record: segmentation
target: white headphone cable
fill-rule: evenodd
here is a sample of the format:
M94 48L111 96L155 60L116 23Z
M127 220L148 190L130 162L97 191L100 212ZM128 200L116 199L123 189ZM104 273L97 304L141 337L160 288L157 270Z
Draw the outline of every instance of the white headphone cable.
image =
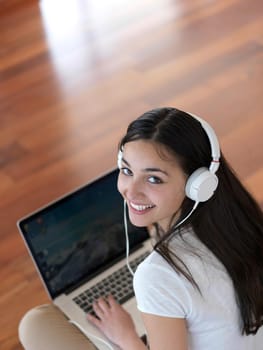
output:
M176 228L186 221L192 214L197 207L199 203L200 202L196 201L193 207L187 216L178 223L175 227Z
M124 226L125 230L126 244L126 263L127 267L130 272L133 277L134 275L134 273L129 263L129 245L128 228L127 220L126 209L126 200L124 200Z

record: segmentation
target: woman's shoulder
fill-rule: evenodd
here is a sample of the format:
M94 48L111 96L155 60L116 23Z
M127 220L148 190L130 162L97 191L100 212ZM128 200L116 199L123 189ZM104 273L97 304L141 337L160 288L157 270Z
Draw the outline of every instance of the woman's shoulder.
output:
M200 241L192 229L188 227L180 232L180 234L176 234L169 240L168 245L170 258L175 262L175 264L188 274L189 272L197 283L200 282L205 285L210 284L212 279L214 281L215 276L225 279L228 279L228 275L226 272L225 268L212 252ZM147 274L150 276L158 276L158 278L163 278L172 274L174 279L182 280L187 283L185 279L171 263L163 256L158 252L154 250L139 266L138 273Z
M192 265L200 265L205 266L207 265L212 268L220 270L225 270L222 264L208 247L204 244L202 242L197 236L194 231L191 227L187 227L180 232L180 234L174 235L170 241L168 246L171 253L180 259L186 264Z

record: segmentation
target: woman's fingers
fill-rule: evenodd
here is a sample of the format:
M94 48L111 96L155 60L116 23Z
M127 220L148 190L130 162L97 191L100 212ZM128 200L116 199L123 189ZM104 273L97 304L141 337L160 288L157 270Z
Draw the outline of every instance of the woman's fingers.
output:
M106 317L109 315L111 307L106 297L101 297L93 303L93 309L97 316L101 319Z
M107 297L107 301L110 307L116 307L114 306L119 305L116 301L112 295L110 295Z
M108 308L106 303L102 300L98 300L93 303L93 309L96 315L101 319L105 318L106 315L107 317L108 312Z
M87 319L93 324L100 329L101 324L101 320L95 316L91 315L92 314L87 314Z

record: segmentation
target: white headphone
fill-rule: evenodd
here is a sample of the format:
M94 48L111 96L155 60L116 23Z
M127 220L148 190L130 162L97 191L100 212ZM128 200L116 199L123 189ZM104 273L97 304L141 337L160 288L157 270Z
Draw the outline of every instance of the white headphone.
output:
M218 178L215 174L219 167L220 152L220 148L218 140L216 135L212 127L205 121L199 117L190 113L187 113L190 115L201 123L202 128L204 129L208 137L210 143L211 149L211 154L212 160L210 164L209 168L203 167L199 168L192 173L189 177L186 183L185 192L187 197L191 199L197 203L206 201L211 198L215 191L218 185ZM123 151L119 150L118 155L118 168L120 169L122 165L122 152Z
M200 122L208 137L210 143L211 149L211 154L212 160L210 164L209 168L203 167L199 168L192 173L189 177L186 184L185 190L186 196L196 202L204 202L211 198L215 191L218 185L218 178L215 174L219 167L220 152L220 148L218 140L216 135L212 127L205 121L199 117L190 113L189 114Z

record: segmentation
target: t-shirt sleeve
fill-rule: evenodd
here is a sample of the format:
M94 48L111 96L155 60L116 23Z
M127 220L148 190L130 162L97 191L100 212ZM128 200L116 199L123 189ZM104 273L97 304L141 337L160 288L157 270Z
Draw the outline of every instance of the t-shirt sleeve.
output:
M186 318L191 309L191 298L185 284L185 279L181 276L166 263L160 266L160 265L153 262L148 262L147 259L142 263L140 264L135 273L133 282L135 294L137 302L137 306L140 311L145 313L154 314L159 316L179 318Z

